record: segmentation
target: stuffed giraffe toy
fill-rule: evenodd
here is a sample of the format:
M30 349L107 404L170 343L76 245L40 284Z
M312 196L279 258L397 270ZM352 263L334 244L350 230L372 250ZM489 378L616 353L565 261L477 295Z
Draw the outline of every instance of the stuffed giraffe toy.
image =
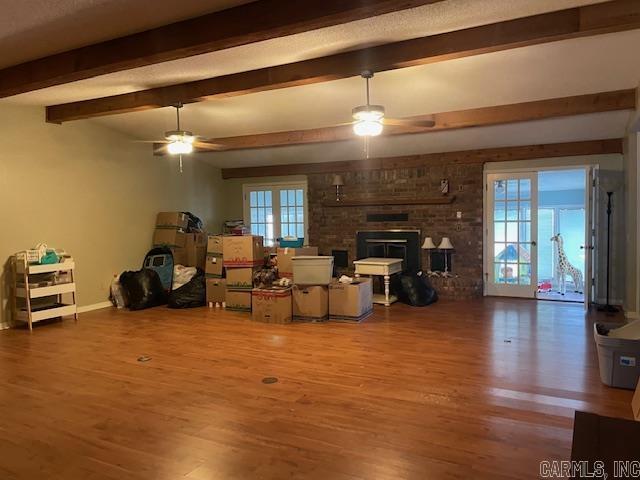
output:
M566 290L566 275L570 275L572 277L576 293L583 293L583 279L581 271L570 263L563 248L563 240L559 232L549 239L557 243L556 256L557 263L556 268L560 281L560 294L565 296Z

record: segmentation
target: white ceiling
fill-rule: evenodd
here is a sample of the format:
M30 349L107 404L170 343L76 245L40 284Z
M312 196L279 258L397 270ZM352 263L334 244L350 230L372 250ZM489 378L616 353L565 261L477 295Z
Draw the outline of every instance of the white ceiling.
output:
M635 46L640 45L640 30L551 43L376 74L372 84L372 101L385 105L389 116L399 117L636 87L640 78L640 67ZM22 104L45 105L108 95L277 64L329 54L363 45L383 43L597 2L592 0L448 0L440 3L357 22L167 63L104 76L17 96L3 101ZM183 126L204 137L216 137L326 126L350 120L350 108L364 101L362 79L354 78L187 105L183 111ZM560 119L417 135L374 139L371 155L382 156L619 137L623 136L629 116L626 111ZM225 167L349 159L362 157L361 144L355 141L330 144L215 153L194 156ZM174 112L167 108L87 120L125 133L134 139L161 139L163 132L174 127ZM65 0L58 3L88 21L93 18L87 7L112 13L125 5L142 9L143 0ZM119 26L120 34L161 24L160 17L178 19L170 3L161 0L168 13L144 19L147 25L128 23ZM228 1L208 2L191 0L179 4L193 15L213 10L216 5L243 3ZM103 39L118 30L108 20L103 28L91 33ZM20 32L14 26L13 38L42 38L33 32ZM51 2L29 0L24 2L34 8ZM5 44L1 33L0 58L4 63ZM60 17L53 22L60 28L68 21ZM73 128L73 121L58 128ZM53 7L45 11L55 18ZM38 51L37 46L30 45L29 52ZM5 21L3 16L0 20L0 32Z

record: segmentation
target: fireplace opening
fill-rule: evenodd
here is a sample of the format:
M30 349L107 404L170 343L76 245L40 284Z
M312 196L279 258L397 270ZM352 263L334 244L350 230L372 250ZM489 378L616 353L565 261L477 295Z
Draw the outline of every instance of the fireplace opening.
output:
M403 260L403 271L408 272L416 272L420 270L420 244L421 234L420 230L383 230L379 231L359 231L356 236L357 252L358 259L374 257L379 258L398 258Z

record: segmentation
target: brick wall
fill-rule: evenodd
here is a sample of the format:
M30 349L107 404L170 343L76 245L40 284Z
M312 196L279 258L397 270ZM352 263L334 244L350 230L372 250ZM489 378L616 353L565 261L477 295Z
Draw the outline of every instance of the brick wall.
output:
M309 226L310 244L318 246L322 254L331 254L332 249L348 250L350 263L356 258L356 232L360 230L421 229L422 237L431 236L436 244L445 236L449 236L455 248L453 255L453 273L459 276L455 281L442 282L436 281L440 295L444 298L467 298L482 295L482 239L483 171L482 164L434 163L431 158L428 166L342 173L345 184L343 191L345 200L362 200L370 198L429 198L439 196L440 180L446 178L450 183L450 195L456 195L454 203L443 205L403 205L364 207L327 207L322 204L335 199L335 189L332 185L333 176L329 174L308 174ZM366 222L367 213L408 213L410 219L406 222ZM427 268L427 255L423 253L422 258L423 268ZM462 211L462 218L457 220L456 211Z

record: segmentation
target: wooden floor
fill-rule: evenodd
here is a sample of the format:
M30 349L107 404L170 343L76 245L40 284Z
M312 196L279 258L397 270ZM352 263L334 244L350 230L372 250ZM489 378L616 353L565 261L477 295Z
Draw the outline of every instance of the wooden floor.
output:
M360 324L337 323L278 325L252 323L245 314L205 309L172 311L162 308L134 313L108 309L81 315L78 325L71 320L35 328L33 335L23 330L0 331L0 479L85 479L350 479L479 479L536 478L540 460L569 458L575 409L629 418L632 392L604 387L599 380L591 327L593 317L586 318L580 305L514 300L486 299L472 302L442 302L427 308L412 308L397 304L387 309L377 306L374 315ZM276 384L261 383L267 375L279 378ZM152 358L146 363L136 361L143 354Z

